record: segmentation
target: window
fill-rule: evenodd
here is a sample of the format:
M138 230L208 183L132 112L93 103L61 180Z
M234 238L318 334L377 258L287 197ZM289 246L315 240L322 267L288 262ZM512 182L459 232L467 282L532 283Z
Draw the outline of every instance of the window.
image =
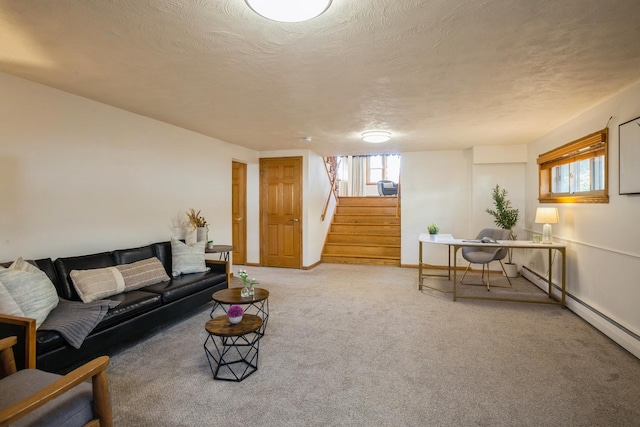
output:
M367 157L367 184L377 184L378 181L383 180L390 180L395 182L399 182L400 168L400 155L376 155Z
M608 203L607 161L608 149L608 128L599 131L540 155L537 161L539 168L539 202L544 203Z

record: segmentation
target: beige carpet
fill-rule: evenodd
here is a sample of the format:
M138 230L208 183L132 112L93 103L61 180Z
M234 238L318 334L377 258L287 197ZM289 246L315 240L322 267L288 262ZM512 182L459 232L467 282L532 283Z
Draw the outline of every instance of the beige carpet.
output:
M132 346L121 349L113 356L109 372L116 426L565 426L631 426L640 424L640 361L566 309L549 305L463 300L453 303L449 295L429 290L417 291L417 269L323 264L310 271L250 267L246 269L270 292L270 318L265 336L260 343L259 370L240 384L213 380L202 346L206 336L203 325L210 318L208 305ZM517 279L517 291L545 296L524 279ZM485 292L482 288L465 288L465 292ZM494 285L506 279L495 277Z

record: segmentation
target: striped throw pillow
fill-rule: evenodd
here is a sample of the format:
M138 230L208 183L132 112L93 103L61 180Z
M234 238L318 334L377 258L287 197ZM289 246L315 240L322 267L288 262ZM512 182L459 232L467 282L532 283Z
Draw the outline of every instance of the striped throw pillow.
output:
M83 270L72 270L70 274L74 287L83 302L90 302L124 292L125 286L124 278L120 272L116 267L107 267L105 268Z
M150 258L128 264L117 265L116 267L120 272L124 280L125 292L137 289L160 282L170 280L160 260L156 257Z

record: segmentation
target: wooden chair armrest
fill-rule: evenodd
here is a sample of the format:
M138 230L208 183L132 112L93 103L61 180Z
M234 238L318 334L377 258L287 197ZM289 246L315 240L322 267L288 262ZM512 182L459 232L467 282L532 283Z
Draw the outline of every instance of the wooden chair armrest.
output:
M0 379L10 375L16 372L16 366L12 347L18 343L17 337L13 336L0 339Z
M112 426L112 418L111 407L106 374L106 369L109 363L109 356L101 356L83 365L57 380L53 383L20 402L12 406L0 411L0 426L8 425L57 397L65 393L74 387L91 378L92 380L95 415L101 420L100 426Z
M25 344L25 359L24 364L25 368L35 369L36 365L36 320L31 318L21 317L3 314L0 314L0 323L4 323L8 324L17 325L24 328Z
M12 337L8 337L0 339L0 351L2 351L10 348L17 344L17 337L13 336Z

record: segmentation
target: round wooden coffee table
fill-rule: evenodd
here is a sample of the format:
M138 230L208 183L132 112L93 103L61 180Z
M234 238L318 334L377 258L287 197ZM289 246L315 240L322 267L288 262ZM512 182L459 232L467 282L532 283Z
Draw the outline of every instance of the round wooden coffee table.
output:
M259 343L261 336L258 332L262 325L262 320L259 316L245 313L240 323L231 324L226 315L216 317L208 321L205 325L208 336L204 344L205 354L209 363L214 379L239 382L258 370Z
M214 303L213 307L210 313L210 317L213 318L216 309L221 308L226 315L228 306L235 304L242 305L246 305L245 312L258 315L262 318L262 325L259 332L263 336L269 317L269 302L268 304L269 291L265 289L256 287L254 296L246 297L241 297L241 292L242 288L230 288L217 291L212 296Z

